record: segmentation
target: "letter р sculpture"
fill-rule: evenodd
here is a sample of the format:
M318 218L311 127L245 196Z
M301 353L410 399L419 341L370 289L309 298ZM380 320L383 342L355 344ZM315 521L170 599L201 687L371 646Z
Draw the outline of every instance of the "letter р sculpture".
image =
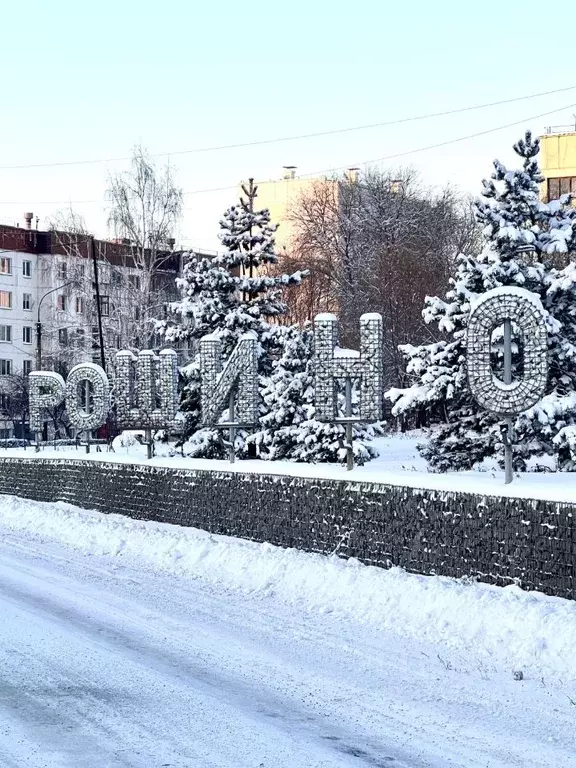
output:
M513 287L499 287L483 294L472 304L467 333L467 362L469 387L474 397L482 407L504 418L505 422L504 438L505 452L505 482L510 483L513 477L512 464L512 419L538 402L544 393L548 376L546 315L538 297L525 289ZM495 376L491 365L492 335L495 328L503 325L503 345L504 363L502 380ZM512 322L516 325L521 336L523 351L523 374L512 380Z

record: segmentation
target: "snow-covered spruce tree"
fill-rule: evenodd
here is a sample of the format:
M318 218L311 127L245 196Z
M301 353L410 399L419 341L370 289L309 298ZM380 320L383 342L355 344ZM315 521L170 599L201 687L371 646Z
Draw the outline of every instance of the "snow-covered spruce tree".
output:
M517 440L515 454L517 467L523 467L527 458L557 454L559 469L571 469L575 460L576 434L570 427L576 424L576 314L574 298L576 294L576 272L568 257L576 248L576 215L568 195L546 204L539 200L539 184L543 180L536 159L540 143L527 133L513 148L523 161L521 170L509 170L496 160L491 181L483 181L482 199L476 203L476 215L486 239L485 247L479 257L460 256L445 299L428 296L423 314L426 323L435 324L443 339L428 345L402 347L413 384L408 388L390 390L387 394L394 404L394 414L409 414L422 406L433 407L442 413L446 421L420 449L432 469L438 471L470 468L484 458L496 456L501 459L502 440L498 420L478 406L469 392L466 375L466 331L471 302L480 294L498 286L518 286L533 292L539 297L547 313L547 320L550 373L545 396L540 403L518 417L515 424Z
M313 335L312 326L308 325L303 329L296 325L288 328L283 338L283 353L261 391L264 406L259 429L247 438L247 442L257 446L258 455L271 460L288 460L304 462L341 463L346 461L345 428L340 424L333 424L317 421L314 402ZM355 423L353 430L353 448L355 463L362 464L379 454L370 442L379 428ZM342 413L344 415L344 401L341 397Z
M183 369L185 380L182 392L181 408L187 417L182 442L187 441L185 451L191 455L212 458L224 457L226 453L221 434L218 430L200 427L200 375L198 341L206 334L216 332L221 340L223 356L226 361L242 334L252 332L258 340L259 375L261 389L272 372L274 363L282 354L282 340L287 328L270 322L287 312L281 295L286 286L297 286L306 275L302 271L291 274L271 274L276 261L274 233L277 227L271 224L269 210L254 210L254 190L251 185L249 199L227 209L220 223L221 229L220 239L226 251L211 259L190 257L178 282L183 299L171 305L168 320L157 323L157 330L168 344L185 340L195 349L192 362ZM240 456L246 451L245 433L238 430L235 448Z
M209 259L190 253L186 259L181 277L176 280L182 298L169 306L168 320L157 321L157 331L168 345L186 342L191 352L191 360L182 370L183 385L181 392L180 409L185 418L185 425L181 440L182 444L199 428L201 420L200 365L198 350L199 339L217 329L224 328L228 314L236 309L238 302L236 281L228 270L213 263ZM234 340L224 338L225 351L229 354L234 345ZM212 446L215 458L221 454L220 440ZM206 454L210 454L210 446L206 445Z

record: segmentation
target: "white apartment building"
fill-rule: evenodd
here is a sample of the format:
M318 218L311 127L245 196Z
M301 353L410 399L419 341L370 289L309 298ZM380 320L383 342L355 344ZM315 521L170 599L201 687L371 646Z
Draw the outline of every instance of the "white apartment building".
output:
M3 383L8 391L15 376L37 369L39 359L43 370L55 370L65 376L73 365L87 361L101 362L97 305L95 299L94 254L98 276L105 357L108 365L118 349L141 348L152 344L149 319L142 316L141 271L135 266L130 244L94 240L87 236L58 232L42 232L31 228L32 214L26 214L27 228L0 226L0 439L21 435L22 427L8 417ZM181 255L167 251L166 260L154 278L153 291L158 304L152 311L161 318L165 302L175 298L175 280L180 268Z
M20 372L27 374L32 370L34 357L35 317L34 312L38 299L38 255L33 253L24 253L11 250L1 250L0 255L0 375L8 375Z

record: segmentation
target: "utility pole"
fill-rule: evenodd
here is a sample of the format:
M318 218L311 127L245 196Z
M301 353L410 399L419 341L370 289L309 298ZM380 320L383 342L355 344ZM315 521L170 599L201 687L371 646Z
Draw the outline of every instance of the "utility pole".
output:
M101 310L98 266L96 254L95 241L94 236L90 236L91 253L94 275L94 286L95 290L99 337L101 367L106 371L105 355Z
M38 313L38 319L36 325L36 369L41 371L42 367L42 324L39 318L39 310Z

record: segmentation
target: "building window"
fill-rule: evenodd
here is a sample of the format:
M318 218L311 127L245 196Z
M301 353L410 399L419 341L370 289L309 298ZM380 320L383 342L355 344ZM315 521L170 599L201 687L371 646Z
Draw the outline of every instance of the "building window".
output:
M58 334L59 338L59 342L61 346L67 346L68 340L68 329L66 328L62 328L64 329L59 329Z
M64 311L66 310L67 306L66 296L62 294L59 294L57 302L57 306L59 310Z
M0 394L0 410L5 411L9 410L10 404L10 399L9 395L5 394Z
M137 290L141 289L140 288L140 276L138 275L131 274L129 275L128 276L128 281L131 287Z
M58 264L58 278L61 280L66 280L67 278L67 264L64 262L62 262Z
M12 259L8 257L2 257L0 260L0 274L12 274Z
M30 326L24 326L23 329L23 343L27 344L31 344L32 342L32 327Z
M78 346L82 348L84 348L85 344L85 332L83 328L78 328L76 332Z
M12 309L12 292L0 290L0 308Z
M23 375L27 375L31 372L32 368L32 361L30 360L24 360L23 363Z
M12 375L12 360L8 359L0 359L0 375Z
M552 178L548 179L548 201L559 198L562 195L570 193L576 195L576 177L563 177L559 178Z
M0 342L12 342L12 327L9 325L0 325Z
M10 429L5 428L1 428L3 429L0 429L0 439L4 440L8 440L10 437Z
M23 302L22 306L23 310L31 311L31 298L32 300L31 294L25 293L23 295Z
M25 277L31 278L32 268L32 262L29 260L24 260L22 265L23 275Z
M75 311L80 314L83 313L84 309L84 305L83 298L81 297L76 297L75 302Z
M110 315L110 300L108 296L100 296L100 310L102 316L107 317Z

